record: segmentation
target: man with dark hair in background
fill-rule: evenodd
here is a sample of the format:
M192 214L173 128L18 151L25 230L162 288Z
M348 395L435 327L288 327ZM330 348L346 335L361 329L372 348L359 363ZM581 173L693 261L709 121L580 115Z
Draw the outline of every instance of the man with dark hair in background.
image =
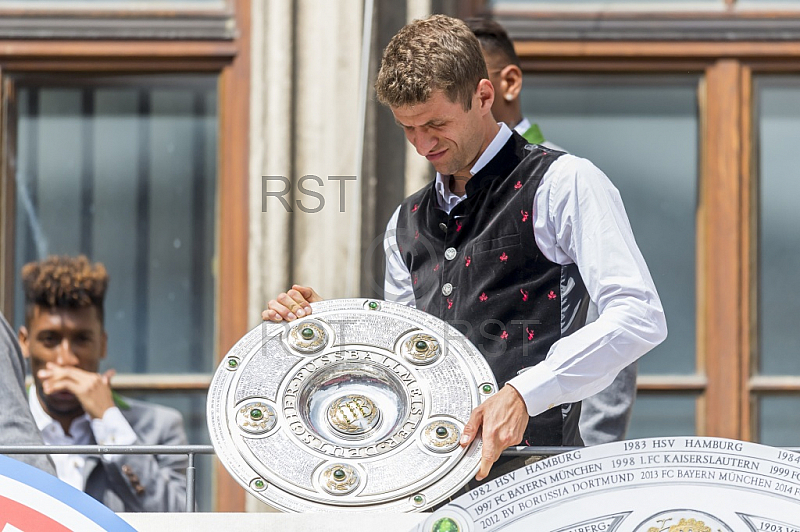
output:
M467 25L479 40L486 63L490 81L495 89L495 97L492 107L492 113L495 119L506 124L532 144L537 144L562 151L566 151L546 140L538 125L522 115L520 97L523 81L521 64L513 45L504 28L495 21L481 17L466 20Z
M25 399L24 386L24 363L23 358L12 329L0 312L0 445L43 445L42 437L37 428ZM54 475L55 471L52 463L47 455L15 455L10 456Z
M479 40L487 66L490 80L495 89L495 99L491 109L496 120L503 122L533 144L539 144L562 151L566 151L546 140L538 126L522 115L520 97L523 80L520 62L511 40L506 31L498 22L485 18L473 18L466 21L469 27ZM621 370L610 386L598 393L583 400L579 424L581 436L587 445L595 445L624 439L629 425L636 394L637 363L635 362ZM587 322L593 321L597 315L596 305L591 304L588 311Z
M114 370L98 373L100 361L106 357L107 345L103 308L108 276L102 263L91 264L86 257L54 257L24 265L22 272L25 300L25 325L19 328L19 340L24 356L30 360L34 386L29 391L30 408L46 444L75 445L179 445L187 443L181 414L173 409L120 397L113 392L110 383ZM53 458L59 478L92 496L114 511L135 512L184 511L186 503L185 469L188 462L184 455L112 455L92 456L55 454Z

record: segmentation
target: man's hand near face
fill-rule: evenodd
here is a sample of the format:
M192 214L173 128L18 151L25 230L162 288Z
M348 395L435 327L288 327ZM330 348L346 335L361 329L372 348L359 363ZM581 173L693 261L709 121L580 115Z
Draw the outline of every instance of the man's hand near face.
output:
M506 448L521 443L529 418L526 406L518 391L510 385L506 385L496 394L472 411L468 422L464 429L460 444L464 447L468 446L480 432L483 444L480 468L475 478L479 481L487 477L492 466L498 459Z
M115 406L109 380L115 375L115 370L109 370L102 374L91 372L73 366L62 366L48 361L44 369L38 371L37 376L41 382L44 393L48 395L57 395L64 392L74 395L81 404L85 412L92 418L102 419L107 410Z

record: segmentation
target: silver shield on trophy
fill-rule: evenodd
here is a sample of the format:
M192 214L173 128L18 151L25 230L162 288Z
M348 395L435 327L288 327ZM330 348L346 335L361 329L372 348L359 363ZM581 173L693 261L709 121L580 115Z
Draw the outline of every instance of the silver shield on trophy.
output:
M471 411L498 389L495 379L484 357L461 333L447 323L414 308L379 300L343 299L314 303L312 315L289 323L264 323L247 333L223 359L210 385L207 406L209 432L219 459L235 479L258 499L286 511L374 510L412 512L427 509L454 493L478 471L481 449L479 439L465 449L458 443Z

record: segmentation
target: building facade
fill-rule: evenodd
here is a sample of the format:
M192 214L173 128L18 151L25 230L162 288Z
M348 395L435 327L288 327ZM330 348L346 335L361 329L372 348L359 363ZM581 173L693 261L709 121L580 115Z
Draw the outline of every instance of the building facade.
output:
M16 327L21 323L20 265L51 253L85 253L106 264L112 276L106 319L109 335L109 365L118 368L117 389L178 407L186 415L193 443L206 443L204 393L217 362L244 332L257 325L266 302L293 282L313 285L324 297L380 296L382 283L381 232L397 203L432 178L428 163L410 150L388 111L377 104L370 89L383 47L402 24L435 11L462 17L489 13L509 29L524 65L524 112L538 123L548 139L597 163L620 189L636 235L661 294L670 325L670 338L640 362L639 395L630 436L693 434L736 438L776 445L796 445L795 418L800 410L799 314L800 212L794 205L800 180L800 2L755 0L661 1L425 0L349 2L238 0L0 0L0 119L0 307ZM246 507L244 492L209 460L201 487L201 508L234 511Z

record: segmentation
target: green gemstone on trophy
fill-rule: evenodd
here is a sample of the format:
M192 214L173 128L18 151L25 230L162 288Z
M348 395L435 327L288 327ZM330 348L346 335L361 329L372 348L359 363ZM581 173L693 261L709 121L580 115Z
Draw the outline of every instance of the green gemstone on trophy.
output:
M313 329L309 327L307 327L302 329L301 334L304 339L308 340L312 339L315 335L315 333Z
M422 495L417 495L413 497L413 500L415 504L420 505L424 502L424 499Z
M436 434L438 438L444 438L448 436L449 432L446 427L442 426L440 426L436 428Z
M250 412L250 418L254 420L258 420L262 419L263 415L263 411L257 408L253 408Z
M460 529L457 523L453 519L446 517L438 520L434 523L432 527L431 532L459 532Z
M417 341L415 346L418 351L425 351L428 347L428 346L427 342L423 340L418 340L420 341Z
M378 307L378 303L374 301L370 301L372 302L369 302L368 307L372 310L376 310Z
M265 485L263 480L259 479L257 479L256 481L255 479L254 486L258 489L262 489L264 486Z
M344 470L342 469L338 469L334 470L333 475L334 480L338 481L342 481L346 478L346 474Z
M236 368L238 365L238 364L237 360L233 359L229 359L228 362L228 366L232 368Z
M483 384L482 391L485 393L491 393L493 389L491 385L489 384L485 384L484 386Z

